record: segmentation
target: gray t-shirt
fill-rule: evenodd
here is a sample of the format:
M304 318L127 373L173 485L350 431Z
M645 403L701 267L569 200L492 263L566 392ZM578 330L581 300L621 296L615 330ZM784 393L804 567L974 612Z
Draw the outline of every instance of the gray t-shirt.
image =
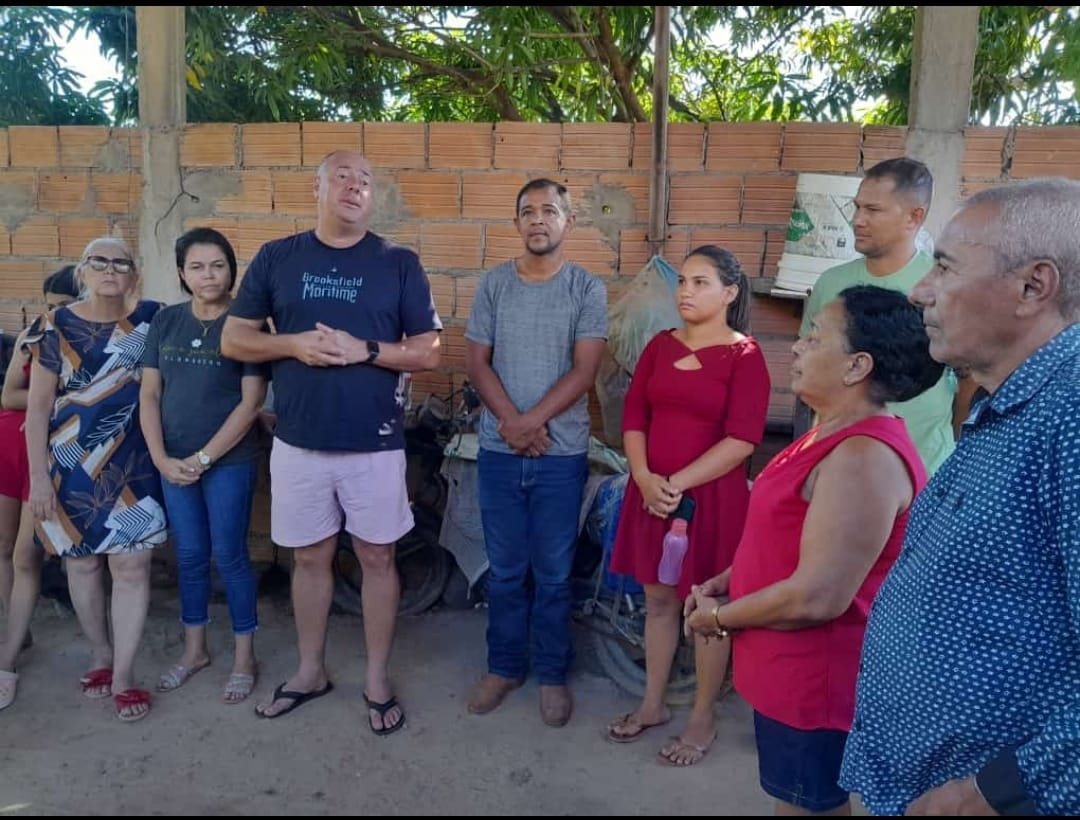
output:
M575 342L586 339L607 339L607 291L600 279L574 263L566 262L552 278L542 282L526 282L518 274L513 260L495 266L485 274L477 288L465 335L468 340L492 348L492 365L510 399L521 412L529 411L572 368ZM590 424L587 395L583 395L578 401L548 422L551 455L577 455L588 451ZM513 452L496 430L497 419L485 408L480 421L479 441L481 448L506 453Z
M220 352L221 331L226 314L206 326L192 315L189 303L185 302L164 308L154 317L147 336L142 359L143 366L159 370L162 383L161 406L162 426L165 450L172 458L186 458L207 444L241 400L241 379L247 375L267 376L270 370L264 365L246 364L222 356ZM257 432L253 425L243 439L219 458L217 463L234 464L254 459L258 454Z

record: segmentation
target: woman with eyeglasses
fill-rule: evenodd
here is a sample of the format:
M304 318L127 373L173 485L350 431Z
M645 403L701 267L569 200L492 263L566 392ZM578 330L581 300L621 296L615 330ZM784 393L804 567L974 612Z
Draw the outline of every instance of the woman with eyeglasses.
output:
M18 655L32 643L29 625L41 586L41 551L33 536L33 519L28 503L29 477L24 428L31 363L30 355L24 344L29 332L27 327L16 339L0 397L0 539L0 605L6 616L6 633L0 645L0 709L6 708L14 700L17 678L14 668ZM45 278L43 289L47 310L69 304L79 296L73 265L68 265Z
M138 299L138 272L130 250L120 239L105 237L91 241L75 271L86 289L84 299L50 312L36 321L26 341L33 357L26 421L26 434L30 473L30 505L39 539L48 551L65 558L70 594L81 626L91 644L91 668L80 680L83 694L91 699L112 697L120 721L140 720L150 711L150 693L135 686L134 663L148 610L152 548L166 541L166 522L159 475L153 464L138 422L141 360L150 323L162 305ZM106 616L105 563L112 578L111 618Z

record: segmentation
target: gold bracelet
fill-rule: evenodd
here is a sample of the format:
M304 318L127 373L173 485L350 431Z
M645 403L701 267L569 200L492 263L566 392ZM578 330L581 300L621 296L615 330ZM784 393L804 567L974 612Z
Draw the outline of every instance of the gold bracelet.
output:
M712 613L716 629L712 636L722 640L723 639L729 637L730 633L729 628L721 624L719 616L720 614L720 606L716 605L712 611Z

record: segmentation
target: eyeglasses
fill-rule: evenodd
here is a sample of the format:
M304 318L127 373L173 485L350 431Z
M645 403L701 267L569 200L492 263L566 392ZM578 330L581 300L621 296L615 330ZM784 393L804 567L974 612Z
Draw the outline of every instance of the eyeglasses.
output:
M135 269L135 264L132 259L122 258L115 258L111 259L104 257L95 255L87 257L86 262L94 271L102 272L111 266L115 274L126 275L134 273Z

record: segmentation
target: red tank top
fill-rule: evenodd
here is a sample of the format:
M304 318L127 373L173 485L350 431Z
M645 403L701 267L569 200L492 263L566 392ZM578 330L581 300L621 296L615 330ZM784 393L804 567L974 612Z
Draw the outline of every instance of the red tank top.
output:
M789 631L755 628L738 631L733 642L733 674L736 690L755 710L772 719L801 730L830 729L849 731L854 711L855 686L866 623L874 597L899 553L911 507L896 518L885 547L847 610L835 620L811 628ZM840 443L853 436L869 436L890 446L905 461L916 495L927 482L927 473L901 418L874 415L801 449L812 430L774 457L754 481L745 528L733 562L730 591L733 600L790 577L798 565L802 531L809 504L801 496L803 486L812 469Z

